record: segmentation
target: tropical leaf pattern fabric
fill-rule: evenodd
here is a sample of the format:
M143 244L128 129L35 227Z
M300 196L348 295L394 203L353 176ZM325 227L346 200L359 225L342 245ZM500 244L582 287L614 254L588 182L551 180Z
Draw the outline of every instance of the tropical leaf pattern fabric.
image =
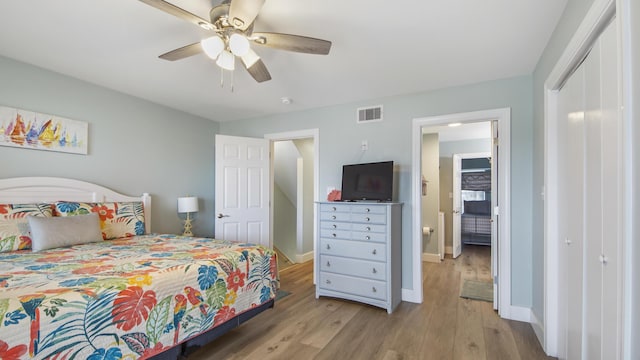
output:
M74 202L55 202L55 215L62 216L68 216L88 214L92 212L98 213L100 220L101 229L104 240L108 240L145 234L145 223L143 206L143 202L112 202L96 203Z
M276 258L272 250L258 246L204 238L183 237L174 235L145 235L135 237L47 250L41 252L19 251L0 253L0 359L129 359L150 357L216 326L275 297L279 285Z
M53 208L52 204L44 203L39 203L35 204L0 204L0 252L31 249L31 236L27 216L34 216L51 217L53 213ZM0 343L0 350L2 347L2 343Z

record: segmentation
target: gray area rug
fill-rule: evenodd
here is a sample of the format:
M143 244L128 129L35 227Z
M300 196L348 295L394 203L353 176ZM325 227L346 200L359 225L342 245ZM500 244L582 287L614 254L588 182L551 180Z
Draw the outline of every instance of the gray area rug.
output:
M275 296L275 301L277 301L289 295L291 293L283 290L277 290L276 297Z
M474 300L478 300L490 302L493 302L493 284L490 282L471 280L464 280L460 297Z

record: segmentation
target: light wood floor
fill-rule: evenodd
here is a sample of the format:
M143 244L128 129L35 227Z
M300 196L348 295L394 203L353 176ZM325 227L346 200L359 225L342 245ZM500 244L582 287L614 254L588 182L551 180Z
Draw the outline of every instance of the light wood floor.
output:
M388 315L385 310L353 302L328 298L315 299L315 289L312 283L312 262L292 266L281 273L281 288L292 293L275 304L275 309L270 309L191 355L189 360L258 359L318 359L341 360L377 359L384 360L417 359L506 359L513 360L546 359L530 324L500 319L489 302L463 299L459 297L461 278L485 280L491 278L487 257L488 248L468 246L460 257L455 260L448 258L441 264L423 263L424 302L420 304L402 302L392 314Z

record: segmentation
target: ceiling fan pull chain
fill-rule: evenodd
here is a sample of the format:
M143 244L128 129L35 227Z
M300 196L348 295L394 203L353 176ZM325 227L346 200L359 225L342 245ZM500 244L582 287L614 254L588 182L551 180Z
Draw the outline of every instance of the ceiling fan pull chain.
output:
M233 94L234 90L234 70L231 70L231 91ZM235 62L235 59L234 60Z
M224 86L224 71L221 67L220 70L220 81L221 79L220 84L221 88L225 87Z

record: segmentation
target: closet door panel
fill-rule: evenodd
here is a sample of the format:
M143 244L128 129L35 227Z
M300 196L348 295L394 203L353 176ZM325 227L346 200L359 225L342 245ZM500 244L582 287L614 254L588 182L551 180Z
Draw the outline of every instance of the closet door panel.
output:
M600 260L602 252L602 167L601 111L600 66L600 40L593 47L590 54L583 64L585 76L584 88L585 100L585 116L584 127L585 131L584 188L584 214L585 218L584 227L584 304L583 345L583 357L587 359L599 359L601 352L601 320L602 298L602 266Z
M616 25L615 20L601 36L600 43L602 103L602 187L603 191L602 210L603 214L602 221L603 232L602 239L602 252L605 262L603 266L602 311L602 358L620 358L619 350L620 333L617 324L619 306L617 299L623 297L620 293L620 280L619 271L620 265L618 244L620 240L618 229L622 228L621 220L622 214L620 209L621 199L619 195L621 174L620 169L621 150L619 146L621 137L618 110L619 109L617 52Z
M578 359L582 358L583 268L584 184L584 70L581 66L567 82L561 91L559 98L561 113L559 118L566 130L563 137L559 139L559 152L563 158L563 168L559 169L563 185L561 197L562 207L561 213L564 221L564 235L560 238L565 242L559 245L564 249L564 255L566 279L565 285L566 291L562 307L566 312L559 314L565 314L566 329L564 343L566 359Z

